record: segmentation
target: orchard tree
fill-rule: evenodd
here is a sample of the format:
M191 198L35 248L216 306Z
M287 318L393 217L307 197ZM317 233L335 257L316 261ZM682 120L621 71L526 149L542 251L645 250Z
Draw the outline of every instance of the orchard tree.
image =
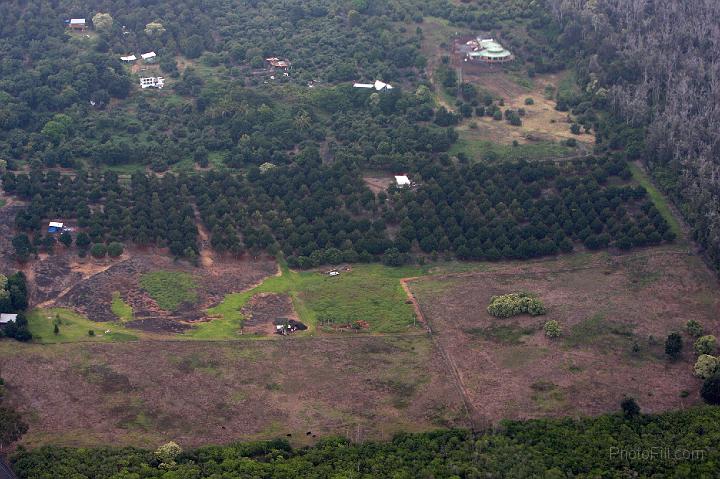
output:
M665 354L669 357L674 360L678 358L681 353L683 348L683 344L682 337L676 332L672 332L674 333L669 334L666 340L665 345Z
M107 247L107 253L110 257L115 258L116 258L122 255L124 251L124 245L118 242L111 242Z
M103 258L106 256L107 252L107 248L104 244L100 243L96 243L91 247L90 252L92 256L98 259Z

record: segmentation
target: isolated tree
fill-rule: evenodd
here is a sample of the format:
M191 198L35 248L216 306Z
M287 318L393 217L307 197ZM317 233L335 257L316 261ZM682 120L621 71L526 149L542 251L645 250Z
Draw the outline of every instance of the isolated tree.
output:
M106 34L111 32L114 20L112 16L108 13L98 13L92 17L92 22L97 32Z
M155 455L160 462L160 468L169 469L175 466L177 457L182 453L182 448L176 443L172 441L162 445L155 451Z
M625 397L621 402L621 408L623 412L624 417L628 419L632 419L640 414L640 408L636 401L631 397Z
M688 320L686 324L686 329L689 334L694 337L699 337L703 335L704 330L702 325L698 321L694 320Z
M22 419L21 415L13 409L6 407L0 407L0 449L4 449L9 445L21 438L28 430L28 426Z
M712 335L705 335L698 338L694 345L695 352L701 355L711 355L715 353L717 344L716 337Z
M88 248L91 244L92 243L91 239L88 234L84 232L79 232L76 238L76 244L80 249L84 250Z
M672 332L674 333L669 334L666 340L665 345L665 354L672 359L677 359L680 355L682 351L683 345L682 337L676 332Z
M720 360L713 356L707 354L703 354L698 357L693 369L693 373L698 377L705 380L717 372L720 365Z
M546 336L550 338L555 338L560 337L561 333L561 328L557 320L550 320L545 323L543 328Z
M59 335L60 329L59 331L59 326L56 322L54 325L53 332L55 336Z

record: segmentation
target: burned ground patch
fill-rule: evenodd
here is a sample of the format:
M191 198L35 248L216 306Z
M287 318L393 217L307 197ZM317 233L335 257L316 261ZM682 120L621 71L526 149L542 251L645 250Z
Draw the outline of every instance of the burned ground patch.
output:
M253 296L243 307L241 311L244 317L243 326L243 332L247 333L263 335L275 333L276 325L278 321L282 322L289 321L297 321L298 317L293 307L291 296L284 294L264 293L260 293Z

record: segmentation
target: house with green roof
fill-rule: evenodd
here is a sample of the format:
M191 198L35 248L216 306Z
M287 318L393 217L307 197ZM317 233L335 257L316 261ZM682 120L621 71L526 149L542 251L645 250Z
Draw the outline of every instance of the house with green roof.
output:
M467 52L465 61L469 61L485 63L505 63L513 60L514 56L497 41L493 39L484 39L479 38L467 42L467 46L470 47L470 51Z

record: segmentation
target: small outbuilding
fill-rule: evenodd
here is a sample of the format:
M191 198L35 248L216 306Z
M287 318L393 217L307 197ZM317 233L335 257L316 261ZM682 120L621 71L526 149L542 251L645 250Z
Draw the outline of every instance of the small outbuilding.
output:
M142 89L150 88L154 88L161 89L164 87L164 77L140 77L140 85Z
M82 32L86 30L87 25L86 23L86 19L82 18L75 18L65 22L67 23L69 28L74 31L78 31Z
M48 228L47 232L52 234L57 233L62 231L65 223L52 221L48 223Z
M386 91L394 89L390 84L377 80L373 83L354 83L353 86L354 88L367 89L373 89L377 91Z
M132 62L137 60L137 57L134 55L130 55L128 56L122 56L120 57L121 61L126 62Z
M1 314L0 315L0 324L5 325L3 324L7 324L11 322L16 322L17 316L17 314L13 314L3 313Z
M153 63L157 57L156 52L152 51L147 53L141 54L141 56L142 60L147 63Z
M403 175L397 175L399 176L395 176L395 178L396 186L400 188L404 187L408 187L411 186L411 182L408 177L409 176Z

